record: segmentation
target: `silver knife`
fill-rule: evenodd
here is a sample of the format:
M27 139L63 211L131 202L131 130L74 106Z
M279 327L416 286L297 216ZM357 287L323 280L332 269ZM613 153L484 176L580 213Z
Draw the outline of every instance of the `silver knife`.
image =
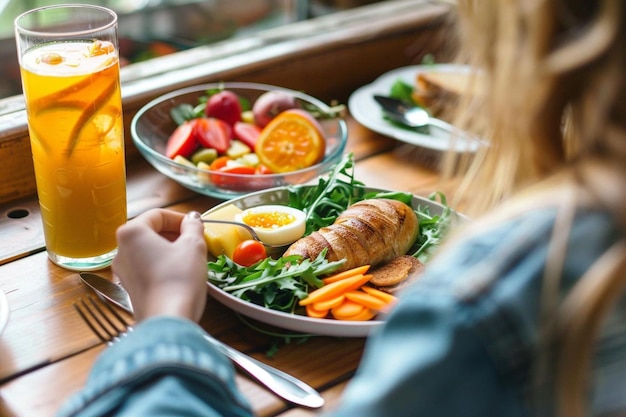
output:
M82 272L79 275L84 283L89 287L97 294L105 299L121 308L127 312L133 315L133 310L130 297L127 291L120 285L116 284L101 276L92 273Z
M295 404L311 408L318 408L324 406L324 400L318 392L308 385L294 377L240 352L209 335L204 333L205 339L223 353L248 374L273 392L284 399ZM101 276L92 273L82 272L79 275L83 282L98 295L132 314L133 310L130 298L126 290L121 286Z

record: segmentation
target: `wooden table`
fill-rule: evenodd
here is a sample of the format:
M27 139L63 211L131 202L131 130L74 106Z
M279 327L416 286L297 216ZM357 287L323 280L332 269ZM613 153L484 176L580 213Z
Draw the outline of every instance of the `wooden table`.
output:
M37 202L33 198L0 206L0 289L6 293L10 306L10 320L0 339L0 415L8 417L52 416L64 400L83 385L89 370L97 356L105 347L90 331L73 309L72 302L89 294L76 273L58 267L49 261L45 252ZM303 342L280 343L277 353L271 358L265 354L275 340L246 326L234 313L210 298L201 324L207 331L228 344L303 380L319 390L326 400L325 411L334 407L345 385L353 375L360 359L364 343L362 338L312 337ZM440 184L436 168L437 154L389 139L368 130L349 117L349 139L347 151L354 153L356 161L356 177L369 186L408 191L425 196L437 189L449 195L453 192L452 185ZM221 201L200 195L186 189L159 173L141 159L128 164L128 191L129 213L131 217L151 207L167 207L182 211L195 210L204 211ZM239 373L236 380L259 416L281 416L286 417L315 415L313 411L291 406ZM100 273L112 279L108 268Z

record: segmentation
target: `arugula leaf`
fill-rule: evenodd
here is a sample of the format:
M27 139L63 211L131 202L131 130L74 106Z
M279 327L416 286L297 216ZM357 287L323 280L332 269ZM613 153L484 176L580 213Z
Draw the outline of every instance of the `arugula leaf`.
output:
M190 120L197 117L196 112L193 106L185 103L178 106L174 107L170 110L170 115L177 125L182 125L186 121Z
M390 94L389 92L390 97L398 99L407 103L415 104L412 97L413 89L413 85L410 84L401 79L396 79L398 80L394 81L390 89Z
M333 223L337 216L353 203L362 199L365 192L364 184L354 179L354 165L353 154L349 153L334 168L327 178L320 178L317 187L310 187L297 185L288 187L289 197L288 205L304 211L306 215L306 227L305 236L322 227L326 227Z
M224 255L219 256L216 261L208 263L208 280L223 290L239 298L271 309L288 312L294 312L297 307L297 301L307 296L310 287L320 288L323 284L318 277L333 273L345 260L330 262L324 258L327 250L323 250L315 260L305 259L297 255L282 257L277 259L267 258L250 267L244 267L237 264Z
M416 103L412 96L415 88L414 85L406 81L401 78L397 78L391 85L389 93L390 97L398 99L411 104L418 105L420 104ZM435 58L432 54L428 54L423 57L421 64L423 66L431 66L436 64Z
M407 192L393 191L384 191L382 192L371 192L364 195L363 199L383 198L384 199L392 199L400 201L412 207L412 203L413 195Z
M418 238L415 247L417 248L411 255L417 258L423 263L428 262L434 253L435 250L447 233L451 223L451 217L452 211L447 204L446 198L444 194L440 192L435 192L428 197L432 202L439 198L441 204L445 207L440 215L431 215L430 210L428 206L423 207L419 205L415 210L419 220L419 226L420 228Z

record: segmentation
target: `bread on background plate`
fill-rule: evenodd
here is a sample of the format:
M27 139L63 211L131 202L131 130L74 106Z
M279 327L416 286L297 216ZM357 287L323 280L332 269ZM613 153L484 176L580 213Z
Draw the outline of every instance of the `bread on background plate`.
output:
M483 82L481 77L469 71L435 71L429 71L421 72L416 75L412 98L417 104L426 109L435 117L450 121L459 102L461 97L466 94L469 96L476 96L480 94L483 89Z

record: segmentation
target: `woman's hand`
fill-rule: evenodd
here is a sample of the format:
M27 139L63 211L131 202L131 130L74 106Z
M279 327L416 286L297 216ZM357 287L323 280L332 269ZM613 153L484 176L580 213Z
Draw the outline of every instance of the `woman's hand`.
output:
M203 234L204 228L198 212L192 212L186 215L176 212L163 209L153 209L142 214L119 228L117 232L118 252L111 267L130 295L136 319L141 320L154 316L163 315L183 317L196 321L200 319L206 303L207 249Z

